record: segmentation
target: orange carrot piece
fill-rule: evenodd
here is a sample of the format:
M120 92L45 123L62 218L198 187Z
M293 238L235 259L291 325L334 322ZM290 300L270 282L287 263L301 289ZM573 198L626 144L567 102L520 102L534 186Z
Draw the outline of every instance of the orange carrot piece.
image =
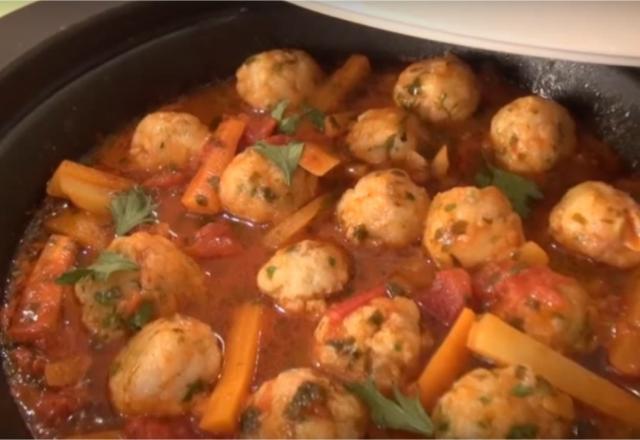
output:
M45 367L44 375L46 384L51 387L63 387L75 385L83 379L89 368L92 362L92 358L87 354L79 354L81 355L72 356L59 361L49 362Z
M440 396L444 394L465 370L471 358L471 353L466 345L469 333L476 317L472 310L465 308L461 312L448 334L423 371L418 381L419 395L423 405L430 413Z
M326 208L331 206L332 196L329 194L324 194L316 198L286 218L280 223L274 226L263 238L263 242L267 247L274 248L278 248L290 240L312 222L317 215Z
M247 123L245 118L234 117L223 120L211 137L213 146L195 175L187 187L181 199L182 204L191 212L201 214L216 214L222 210L218 192L219 179L227 165L232 161Z
M98 215L108 216L110 212L110 206L112 195L132 187L134 183L128 179L108 173L74 162L66 160L59 165L47 186L47 193L51 196L69 199L75 206Z
M329 79L323 84L311 98L311 105L316 108L326 113L334 111L340 105L350 92L370 74L371 69L369 61L366 56L357 54L349 57L343 65L333 73Z
M28 279L25 288L21 293L18 305L12 317L8 333L12 340L18 342L30 342L42 337L54 330L59 322L64 291L69 288L58 284L54 281L74 265L77 252L77 246L69 237L58 235L52 235L45 245Z
M226 353L221 378L203 408L203 415L199 425L202 430L213 433L229 435L235 432L242 407L249 392L255 369L263 318L263 308L260 304L250 303L245 303L236 310L230 331L226 339Z
M340 159L326 150L326 148L315 143L311 142L305 142L303 153L299 161L300 166L312 174L319 177L324 175L340 163Z

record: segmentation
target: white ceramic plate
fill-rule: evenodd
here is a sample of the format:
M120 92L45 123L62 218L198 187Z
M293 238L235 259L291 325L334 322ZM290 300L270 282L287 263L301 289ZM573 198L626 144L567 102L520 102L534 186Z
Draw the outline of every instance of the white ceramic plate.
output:
M363 1L307 1L293 0L295 4L317 12L369 26L427 39L478 48L519 54L586 62L617 65L640 66L640 2L496 2L388 1L367 2Z

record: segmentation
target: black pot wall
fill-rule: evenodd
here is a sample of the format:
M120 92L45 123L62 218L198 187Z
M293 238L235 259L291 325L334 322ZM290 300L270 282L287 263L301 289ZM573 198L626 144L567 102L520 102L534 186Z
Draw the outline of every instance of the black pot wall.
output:
M13 254L32 213L44 195L44 184L62 158L78 158L95 144L102 135L116 130L129 120L198 85L231 76L237 67L249 54L275 47L300 47L327 62L354 52L367 53L376 63L434 55L450 50L471 61L493 59L512 75L515 80L536 92L555 98L587 117L592 117L601 135L621 152L631 167L635 166L640 156L635 141L640 138L640 82L635 72L623 69L484 52L397 35L324 17L284 3L163 3L120 4L80 25L72 27L30 52L0 73L0 147L0 230L4 231L0 245L0 272L4 280ZM24 437L28 435L3 378L0 388L1 437ZM47 3L46 7L55 8L57 3Z

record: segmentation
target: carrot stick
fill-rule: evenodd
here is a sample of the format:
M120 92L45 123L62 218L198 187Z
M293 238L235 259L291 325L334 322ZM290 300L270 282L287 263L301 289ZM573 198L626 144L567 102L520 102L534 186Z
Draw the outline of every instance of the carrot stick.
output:
M369 59L365 56L356 54L349 57L344 64L332 74L325 84L323 84L311 98L311 105L316 108L324 112L328 112L335 111L349 93L369 75L371 70Z
M332 154L326 151L326 148L313 142L305 142L303 153L299 161L300 166L312 174L319 177L324 175L340 163L340 159Z
M510 326L494 315L486 314L472 326L467 343L468 347L475 353L504 365L527 365L536 373L558 388L584 403L593 407L605 414L623 421L636 428L640 428L640 399L625 391L566 357Z
M56 328L60 318L63 295L67 287L57 284L55 280L74 265L77 252L77 246L70 238L60 235L52 235L47 242L36 263L21 294L17 307L12 318L8 333L12 340L18 342L29 342L45 336Z
M112 196L133 186L133 182L128 179L101 171L72 161L65 160L59 165L47 186L47 192L50 196L64 198L69 200L78 207L97 215L110 216L110 205Z
M226 341L225 359L220 380L204 406L203 413L199 426L203 431L229 435L235 432L241 410L249 390L255 369L263 318L263 307L258 304L245 303L236 310L230 331Z
M465 370L469 363L471 354L466 346L468 335L476 317L472 310L465 308L461 312L448 334L423 371L418 381L421 402L428 412L432 410L440 396L444 394Z
M332 199L331 195L326 194L316 198L292 214L270 230L263 238L263 242L267 247L274 248L278 248L289 240L303 229L325 208L329 206Z
M213 146L204 161L187 187L181 199L182 204L191 212L201 214L216 214L222 210L218 192L219 179L227 165L232 161L246 126L246 120L237 117L233 117L222 121L212 136Z

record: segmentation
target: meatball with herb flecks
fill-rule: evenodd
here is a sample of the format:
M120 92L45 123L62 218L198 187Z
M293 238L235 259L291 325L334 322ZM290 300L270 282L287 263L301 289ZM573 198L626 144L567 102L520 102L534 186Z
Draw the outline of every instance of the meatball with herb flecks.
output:
M540 173L551 169L559 160L567 157L574 151L576 144L575 123L566 109L554 101L537 96L528 96L514 100L500 109L493 118L491 122L490 133L491 139L490 150L497 162L510 171L518 173Z
M480 93L474 73L464 62L454 55L448 55L420 61L410 65L399 76L394 89L394 99L397 105L420 116L424 120L434 123L457 121L465 120L475 112L480 99Z
M397 169L391 169L382 171L375 171L361 178L353 188L346 191L338 203L336 213L338 221L343 232L349 241L360 244L370 243L376 245L380 244L392 247L401 247L409 245L418 240L422 229L429 202L429 198L425 189L414 184L405 171Z
M285 370L274 378L263 383L249 399L240 419L241 434L245 438L357 438L364 435L367 422L367 413L362 403L341 385L318 373L306 368Z
M256 54L248 57L236 72L236 88L241 98L255 108L262 109L269 109L282 100L287 100L290 105L296 106L304 101L314 90L318 85L323 76L322 71L313 58L304 51L292 49L277 49Z

